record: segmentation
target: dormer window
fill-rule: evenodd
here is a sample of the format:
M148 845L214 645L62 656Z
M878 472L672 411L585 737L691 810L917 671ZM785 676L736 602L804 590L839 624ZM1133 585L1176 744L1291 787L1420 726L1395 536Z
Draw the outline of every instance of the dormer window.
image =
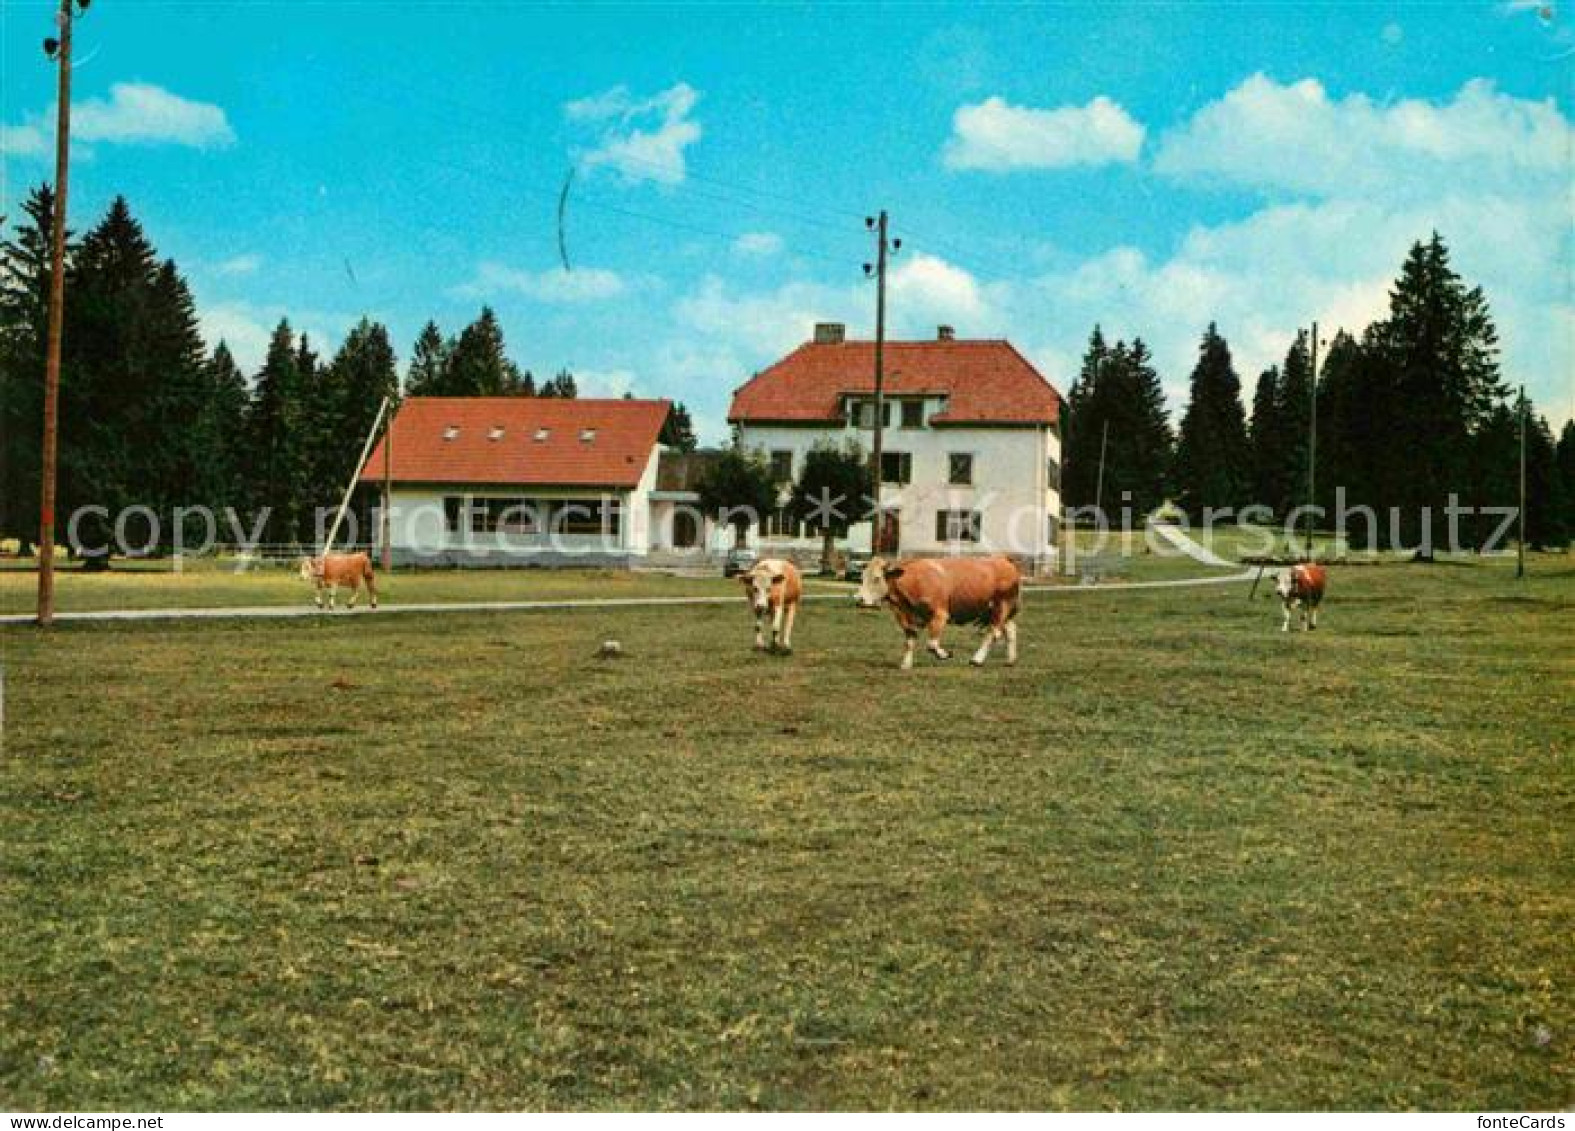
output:
M535 442L545 442L550 436L550 430L544 426L536 430L534 437Z
M588 443L594 441L596 434L596 428L586 428L581 430L580 437L581 442Z
M495 442L500 440L504 437L505 429L501 426L493 426L489 432L488 439Z
M446 441L452 441L457 438L459 434L459 427L454 425L448 425L443 432L443 439Z

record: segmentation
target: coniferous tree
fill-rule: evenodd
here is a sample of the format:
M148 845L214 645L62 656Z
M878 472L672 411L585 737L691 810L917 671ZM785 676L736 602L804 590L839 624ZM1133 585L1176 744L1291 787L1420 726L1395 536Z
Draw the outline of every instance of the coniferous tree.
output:
M1333 338L1318 377L1319 433L1317 451L1317 475L1318 501L1333 522L1341 499L1349 506L1366 501L1368 478L1365 462L1370 444L1367 437L1372 424L1368 385L1371 362L1361 342L1342 330Z
M1519 506L1519 424L1514 404L1501 402L1492 408L1477 429L1470 442L1470 490L1465 500L1475 511L1461 534L1468 544L1479 550L1486 549L1485 540L1503 524L1499 516L1480 513L1483 508L1511 508Z
M1567 506L1552 432L1546 418L1535 412L1528 399L1526 406L1526 539L1531 547L1544 550L1561 549L1569 544L1570 532L1565 523Z
M533 373L529 370L525 370L519 382L518 395L526 397L532 397L538 395L538 391Z
M1199 360L1192 374L1190 399L1182 419L1177 448L1175 478L1182 507L1197 514L1208 508L1241 508L1250 490L1250 467L1245 418L1240 397L1240 380L1234 370L1228 344L1211 322L1201 341Z
M272 334L263 367L256 378L253 404L248 427L256 468L254 506L271 508L264 535L272 541L295 540L299 516L300 471L306 455L301 433L303 394L294 335L287 320L282 319Z
M1266 501L1283 516L1308 503L1307 480L1313 386L1309 341L1306 333L1299 331L1285 358L1278 383L1277 426L1277 450L1274 454L1279 470L1280 496Z
M555 377L542 384L538 395L544 397L553 397L571 399L577 397L577 387L574 377L567 369L562 369Z
M1277 366L1271 366L1260 374L1255 387L1248 434L1252 460L1252 502L1279 513L1279 501L1286 493L1282 463L1279 457L1279 442L1284 432L1279 416L1281 404L1280 373Z
M510 395L517 386L518 372L506 356L504 336L495 314L490 307L484 307L479 317L462 332L449 355L446 380L440 395L461 396L495 396Z
M0 241L0 483L0 537L16 538L25 552L34 544L39 531L39 506L43 383L49 288L51 276L51 240L55 198L51 186L39 185L22 205L23 216L10 238ZM76 247L68 232L67 253L68 269Z
M203 430L214 453L214 463L211 474L214 492L214 504L219 507L231 506L240 512L246 500L251 466L248 456L247 415L251 396L245 379L226 343L221 340L204 366L204 377L207 388L206 413Z
M1100 327L1095 325L1079 373L1074 379L1067 398L1067 421L1063 432L1062 487L1063 502L1068 507L1080 507L1093 504L1103 422L1094 412L1093 403L1101 372L1110 353Z
M1575 419L1565 421L1556 448L1555 459L1561 491L1565 502L1564 525L1567 532L1575 538Z
M1174 452L1174 435L1169 420L1162 383L1152 363L1152 355L1141 337L1136 337L1128 351L1123 379L1123 401L1118 407L1124 435L1121 453L1121 484L1123 490L1130 491L1137 514L1146 516L1166 501Z
M1424 508L1431 510L1428 534L1441 537L1449 494L1468 490L1470 439L1504 393L1497 362L1497 334L1481 288L1468 288L1453 270L1442 238L1435 232L1429 243L1414 245L1390 294L1389 318L1369 329L1379 379L1373 406L1380 429L1371 449L1374 504L1400 509L1402 538L1412 542L1422 537Z
M409 396L429 396L446 395L447 377L452 346L443 336L435 322L429 321L421 331L414 345L405 381L405 394Z
M323 374L323 400L330 407L333 427L322 432L324 444L321 456L323 473L335 490L331 505L337 505L339 492L361 470L354 465L384 397L397 394L397 363L386 327L364 318L350 332Z
M681 452L693 452L697 444L690 415L683 402L676 402L672 406L659 436L659 443Z

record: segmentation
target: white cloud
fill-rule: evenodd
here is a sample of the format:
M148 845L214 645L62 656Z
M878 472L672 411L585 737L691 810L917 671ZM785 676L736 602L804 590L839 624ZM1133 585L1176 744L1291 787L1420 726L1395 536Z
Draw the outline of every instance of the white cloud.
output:
M577 369L573 371L579 397L596 398L620 398L627 394L638 396L644 395L639 391L635 372L625 368L607 369Z
M960 106L953 115L953 131L942 156L948 168L1000 172L1024 169L1054 169L1136 162L1141 150L1146 130L1120 106L1105 96L1096 97L1085 105L1043 109L1015 106L996 95L980 103Z
M261 368L271 336L281 317L287 317L296 336L306 333L315 351L328 356L336 349L351 326L359 320L360 316L342 312L287 309L285 305L269 306L247 301L205 302L199 298L198 306L200 330L210 350L222 340L226 343L242 371L249 376Z
M779 235L769 232L751 232L740 235L732 244L732 250L738 254L748 256L768 257L777 255L783 249L783 240Z
M646 99L635 99L623 85L564 105L564 114L569 121L593 125L601 130L597 144L580 158L587 169L605 165L618 171L627 182L652 181L672 186L683 182L687 173L685 150L702 138L702 127L690 117L700 94L683 82Z
M1462 183L1520 194L1531 180L1552 188L1567 184L1575 132L1551 99L1539 102L1503 95L1485 78L1468 81L1449 102L1435 103L1411 99L1384 104L1359 93L1333 100L1315 78L1284 85L1260 73L1251 77L1163 137L1153 165L1163 175L1320 197L1434 196L1443 187Z
M247 253L230 258L217 264L214 269L217 275L228 277L244 276L254 274L262 267L263 257L254 253Z
M452 296L465 299L486 298L508 293L521 295L539 302L564 304L600 301L616 297L626 290L626 283L618 273L604 268L582 267L571 270L552 269L536 272L513 268L494 262L484 262L479 265L476 278L450 290Z
M72 133L74 141L115 145L174 145L199 149L221 148L233 144L237 138L223 109L217 105L189 100L153 84L125 82L111 84L109 97L72 101ZM0 126L0 146L8 157L40 157L49 151L55 113L53 106L44 112L29 115L21 125Z

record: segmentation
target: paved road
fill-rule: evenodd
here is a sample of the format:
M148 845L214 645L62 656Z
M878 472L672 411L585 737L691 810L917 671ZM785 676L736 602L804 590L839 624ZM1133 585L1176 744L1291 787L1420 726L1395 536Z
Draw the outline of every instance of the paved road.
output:
M324 616L539 611L677 606L736 605L741 599L736 595L710 597L704 596L632 598L601 598L519 601L382 604L375 614L364 604L351 611L341 609L331 614L308 604L297 605L104 610L58 612L57 623L130 622L170 620L283 619ZM1226 576L1090 585L1028 586L1037 599L1037 595L1083 594L1224 584L1252 580L1254 570ZM806 593L805 600L845 600L852 587L850 583L834 592ZM32 613L0 615L0 625L24 625L35 621Z

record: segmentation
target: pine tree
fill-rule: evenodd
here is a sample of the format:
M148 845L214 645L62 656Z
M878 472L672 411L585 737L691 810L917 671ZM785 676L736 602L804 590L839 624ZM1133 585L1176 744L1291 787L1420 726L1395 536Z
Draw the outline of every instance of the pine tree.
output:
M1575 419L1565 421L1556 447L1555 460L1561 489L1565 503L1564 524L1566 531L1575 537Z
M495 396L510 395L511 376L518 374L506 356L503 332L492 309L485 306L476 321L463 330L449 355L446 379L440 395L459 396Z
M1371 444L1368 438L1371 427L1370 356L1357 339L1341 330L1332 340L1318 378L1319 432L1317 450L1318 503L1334 520L1342 497L1347 508L1368 501L1370 477L1366 465Z
M43 380L51 265L51 239L55 198L50 185L39 185L22 205L23 217L10 239L0 242L0 483L0 537L16 538L25 550L30 549L39 534L39 510ZM68 272L75 253L75 243L68 232L67 251Z
M566 369L562 369L555 377L549 380L542 385L538 395L544 397L553 397L571 399L577 397L577 386L572 374Z
M1562 549L1569 544L1570 532L1565 523L1567 505L1552 432L1546 418L1535 412L1528 399L1526 406L1526 539L1531 547L1544 550Z
M154 281L147 327L149 356L146 361L153 373L149 447L135 472L139 494L163 514L177 506L210 505L218 499L219 487L214 476L217 437L208 431L210 386L205 369L205 350L192 293L172 260L164 261Z
M1249 427L1249 439L1252 461L1252 503L1270 508L1277 516L1280 512L1280 501L1286 493L1282 463L1279 457L1279 442L1284 433L1279 416L1281 404L1280 373L1277 366L1271 366L1261 373L1256 384Z
M294 335L287 320L281 319L271 338L263 367L257 376L252 410L249 417L250 446L256 462L256 493L253 506L271 508L265 531L269 541L295 540L300 511L298 503L300 472L305 454L300 433L303 404L303 394Z
M207 387L205 420L203 430L210 440L214 454L214 465L211 472L215 507L233 506L239 512L244 506L251 467L248 457L247 414L251 402L246 380L226 343L221 339L203 368Z
M323 402L330 407L333 426L320 432L322 474L335 491L331 504L337 505L339 491L361 470L354 465L384 397L397 394L397 363L386 327L364 318L350 332L323 374ZM368 517L363 500L362 522Z
M1139 515L1148 515L1166 501L1174 452L1174 435L1169 420L1162 383L1152 363L1152 355L1141 337L1136 337L1128 353L1122 390L1124 397L1120 407L1125 442L1122 447L1121 483L1123 490L1130 491L1134 507Z
M1389 318L1369 329L1380 371L1380 386L1372 408L1381 440L1372 447L1374 504L1400 509L1403 539L1420 540L1424 507L1431 509L1431 536L1442 537L1448 495L1468 489L1470 438L1504 394L1497 361L1497 334L1481 288L1468 288L1451 267L1443 239L1436 232L1428 243L1414 245L1391 292Z
M691 417L683 401L673 404L659 436L659 443L680 452L691 452L695 450L697 442L693 429Z
M1483 508L1511 508L1519 506L1519 424L1515 408L1509 403L1501 402L1492 408L1470 440L1470 491L1464 498L1474 512L1461 536L1478 550L1486 548L1485 541L1502 523L1498 516L1480 514Z
M1210 508L1241 508L1250 490L1250 465L1245 419L1240 397L1240 381L1233 367L1228 344L1211 322L1201 341L1199 360L1191 376L1191 395L1181 423L1176 459L1176 483L1182 506L1194 515Z
M1079 507L1093 504L1103 422L1093 411L1094 394L1099 382L1100 372L1110 352L1097 324L1092 332L1079 374L1074 379L1067 398L1067 420L1063 434L1063 455L1062 492L1066 507Z
M1307 479L1313 388L1311 359L1307 334L1300 331L1287 353L1278 384L1278 401L1276 415L1278 429L1276 459L1278 463L1281 493L1277 500L1269 500L1279 515L1286 515L1309 501Z
M419 334L414 345L405 383L405 396L431 396L446 395L447 377L452 346L443 336L435 322L429 321Z

